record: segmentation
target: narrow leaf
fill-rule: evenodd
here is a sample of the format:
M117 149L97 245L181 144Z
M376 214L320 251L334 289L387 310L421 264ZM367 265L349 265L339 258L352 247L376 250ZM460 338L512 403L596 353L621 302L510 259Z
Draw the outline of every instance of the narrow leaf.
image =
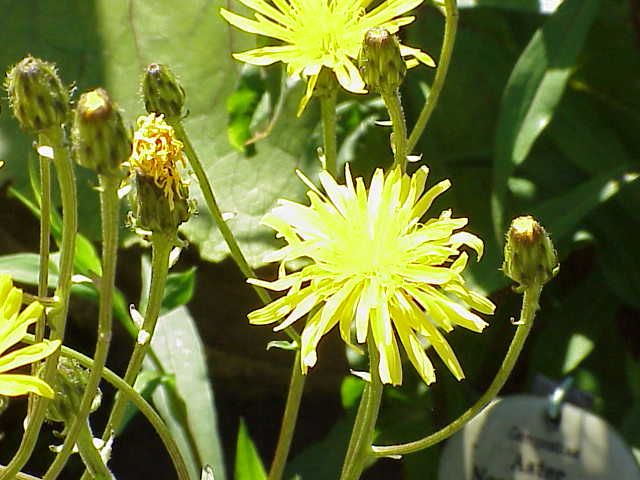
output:
M266 480L267 476L265 468L243 420L241 420L238 435L235 464L235 480Z

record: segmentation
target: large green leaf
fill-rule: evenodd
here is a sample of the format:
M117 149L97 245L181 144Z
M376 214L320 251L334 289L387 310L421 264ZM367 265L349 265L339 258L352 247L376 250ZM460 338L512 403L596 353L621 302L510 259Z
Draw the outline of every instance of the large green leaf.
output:
M165 371L174 376L174 384L169 387L163 384L156 388L153 394L154 403L170 429L183 455L188 461L192 479L199 479L202 466L207 463L213 467L216 480L226 479L222 449L219 438L213 391L208 376L203 346L191 315L185 307L180 307L160 316L151 344Z
M598 10L600 0L566 0L561 6L534 35L514 67L502 99L495 140L494 177L494 190L492 200L494 227L497 236L501 236L504 229L505 200L507 193L507 182L517 166L525 160L534 142L550 121L561 98L568 80L576 64L576 60L586 36Z
M231 148L226 135L227 115L226 100L237 84L241 64L232 59L231 53L255 46L255 37L230 27L219 15L220 7L229 5L224 1L195 0L181 3L179 9L172 0L114 1L110 0L55 2L10 2L2 0L0 6L5 21L0 29L0 68L6 68L29 53L57 63L63 80L68 84L75 83L79 92L102 85L107 88L123 110L126 121L131 124L144 111L139 92L139 81L144 67L151 62L167 63L185 86L189 114L185 121L185 126L200 156L223 211L233 213L229 223L252 264L259 263L265 249L274 247L273 233L259 225L259 220L273 205L278 197L301 198L303 187L294 174L294 169L315 161L310 154L318 143L308 140L317 123L317 114L313 105L299 120L294 113L301 94L301 85L295 86L271 135L255 144L255 155L250 157ZM0 173L0 182L11 178L20 192L28 189L26 158L32 154L31 137L21 132L9 114L0 117L0 157L8 164ZM200 214L183 229L190 240L197 244L204 258L217 261L227 255L227 249L207 210L196 182L192 182L192 194L198 202ZM88 172L78 168L80 192L81 229L95 239L99 233L96 196L90 186L96 182Z

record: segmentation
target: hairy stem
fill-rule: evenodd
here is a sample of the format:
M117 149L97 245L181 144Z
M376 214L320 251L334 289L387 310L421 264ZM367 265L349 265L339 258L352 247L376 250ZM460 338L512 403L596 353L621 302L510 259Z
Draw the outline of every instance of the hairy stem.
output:
M443 88L451 59L456 36L458 20L458 13L456 0L444 0L445 18L445 24L441 54L434 81L424 106L409 137L407 147L407 151L412 151L420 138L438 102L440 94Z
M72 282L73 266L75 251L75 242L77 231L77 197L74 171L64 140L64 132L61 127L54 127L43 134L43 140L53 148L54 156L53 162L56 167L61 197L63 222L58 283L55 293L58 303L48 316L51 326L51 340L63 340L66 324ZM35 400L28 423L19 448L9 464L0 475L0 480L6 480L13 479L26 463L30 457L36 444L47 409L48 399L40 397ZM44 373L44 381L51 384L56 374L59 351L56 351L46 359Z
M368 341L370 364L370 382L366 387L359 406L341 475L339 480L358 480L365 468L367 459L371 456L371 446L383 391L383 385L379 375L379 353L371 336Z
M524 345L525 341L531 330L536 312L538 308L542 285L536 284L524 290L522 309L518 326L507 353L498 372L489 387L476 403L455 420L440 430L426 437L409 443L385 446L374 446L373 451L375 456L393 456L411 453L428 448L446 439L459 430L486 407L497 395L502 388L511 373Z
M285 467L297 421L298 413L305 382L305 378L300 367L300 350L297 349L293 364L288 394L281 424L281 428L273 460L269 471L268 480L280 480L283 476Z
M393 136L394 166L399 166L402 172L406 172L407 156L407 130L405 118L401 102L400 94L398 88L392 93L382 93L382 97L391 119L393 131Z
M102 226L102 276L100 282L100 291L97 338L92 369L88 378L86 387L75 419L69 429L62 448L44 476L44 480L52 480L58 477L73 450L73 446L86 424L94 398L97 392L103 369L106 363L112 332L112 319L113 311L112 304L114 289L118 243L119 215L118 187L120 179L116 176L100 175L100 191Z
M337 122L336 117L337 89L329 87L327 92L320 96L321 115L323 131L323 150L325 158L325 167L327 172L331 174L334 178L337 178L337 141L336 126Z

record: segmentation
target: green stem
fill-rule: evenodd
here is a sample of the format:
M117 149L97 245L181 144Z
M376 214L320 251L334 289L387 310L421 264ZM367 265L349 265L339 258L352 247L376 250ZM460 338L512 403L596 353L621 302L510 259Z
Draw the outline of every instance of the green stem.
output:
M368 341L370 362L370 381L362 396L360 405L358 410L341 475L339 480L355 480L359 479L366 465L366 461L371 455L371 446L383 391L383 385L379 375L379 353L371 336Z
M114 288L117 256L119 223L119 210L118 191L120 180L117 176L107 175L99 175L100 190L102 229L102 276L100 282L100 292L97 340L93 359L93 365L76 417L69 429L62 448L44 476L44 480L52 480L58 477L72 452L78 436L86 425L93 401L96 394L109 351L112 332L112 319L113 311L112 304Z
M279 436L273 460L269 471L268 480L280 480L283 475L290 449L296 424L303 391L305 382L305 377L302 373L300 366L300 350L298 349L296 353L292 368L291 379Z
M475 404L454 421L440 430L426 437L409 443L385 446L373 446L374 456L393 456L407 454L428 448L446 439L459 430L487 406L497 395L502 388L511 373L524 345L525 341L531 330L534 318L539 305L539 300L543 285L534 285L524 290L522 309L517 329L501 366L493 381L486 391Z
M139 372L153 336L161 307L169 265L169 257L173 244L173 239L167 236L159 235L153 235L151 240L152 244L152 254L151 281L147 307L145 313L144 320L125 373L124 380L129 386L133 384ZM116 395L115 401L111 411L103 437L105 441L112 435L117 434L125 412L126 400L122 395Z
M325 158L325 170L335 178L337 178L337 154L336 117L337 89L327 86L326 91L320 97L320 103L323 132L323 150Z
M94 440L87 419L81 423L81 427L77 439L77 445L79 453L84 463L92 478L96 480L109 480L115 478L111 473L105 464L100 454L93 441Z
M159 415L147 401L132 387L111 370L105 367L102 372L102 377L115 388L129 401L133 403L146 418L159 436L172 461L178 475L178 480L189 480L189 475L186 465L174 440L171 433ZM93 369L93 360L83 354L63 345L61 348L61 354L69 358L74 359L86 368ZM34 336L29 334L22 341L32 344L35 343Z
M47 297L48 293L48 285L50 242L50 226L51 216L50 212L51 204L51 182L50 159L41 155L39 158L40 176L40 229L39 252L39 265L38 296L42 298ZM36 338L40 341L44 338L46 326L46 312L44 311L36 323L35 332ZM29 415L31 415L36 397L35 395L29 395L28 406ZM41 363L35 361L31 368L31 374L36 375ZM39 134L38 145L44 145L45 143L43 136Z
M38 296L43 297L47 297L48 293L49 253L50 248L51 194L51 184L50 159L41 156L39 160L40 164L40 214L39 269ZM44 314L37 322L35 332L37 341L41 341L44 337L46 322ZM41 137L39 143L43 145L43 140Z
M394 167L399 166L402 172L406 172L407 156L407 130L406 123L401 101L399 89L392 93L383 93L381 94L391 119L393 132Z
M19 472L15 475L15 480L43 480L39 477L36 477L25 473ZM0 474L1 474L5 471L6 467L1 465L0 466Z
M256 278L255 273L249 264L241 250L238 243L225 220L219 207L211 186L198 156L180 120L177 120L170 123L179 139L183 144L185 153L190 165L196 176L208 208L218 228L230 251L231 256L241 271L245 278ZM252 285L254 290L264 305L268 304L271 300L269 293L263 288L256 285ZM299 344L300 337L292 327L284 330L292 340Z
M73 266L77 228L77 197L74 171L64 141L64 133L61 127L56 127L42 134L43 138L54 150L54 164L57 171L61 197L63 222L58 283L55 294L59 303L51 312L48 317L51 327L51 339L63 340L65 330L72 282ZM18 450L7 467L0 476L0 480L13 479L26 463L30 457L36 444L47 409L48 399L40 397L35 401L27 426ZM56 351L46 359L44 371L44 381L51 384L56 374L59 351Z
M409 137L407 147L407 151L412 151L420 138L436 106L446 78L453 50L457 30L458 18L458 13L456 0L444 0L445 16L445 24L442 48L439 63L433 83L427 99L416 123Z
M190 165L196 176L208 208L231 253L233 259L246 278L256 278L255 273L247 261L229 227L223 217L206 174L198 156L182 123L179 119L170 122L175 131L177 136L183 144L185 153ZM304 386L304 378L295 378L295 368L299 366L299 358L294 363L294 370L291 381L277 448L270 474L276 475L284 469L288 455L296 420L300 405L302 391ZM265 306L271 301L271 297L263 287L251 285ZM296 344L300 346L300 337L294 328L290 327L284 331ZM269 478L280 478L276 476Z

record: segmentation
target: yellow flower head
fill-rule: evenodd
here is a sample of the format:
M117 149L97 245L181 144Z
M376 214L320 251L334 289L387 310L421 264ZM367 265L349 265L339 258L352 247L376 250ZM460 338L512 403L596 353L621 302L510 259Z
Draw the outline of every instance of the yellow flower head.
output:
M174 208L174 196L182 197L185 183L182 179L178 164L185 168L185 161L182 153L183 143L176 139L174 129L165 122L163 115L156 116L154 112L144 116L140 116L137 121L137 128L134 134L132 154L129 161L132 173L153 178L156 186L162 189L172 209Z
M36 362L52 354L60 345L59 341L45 341L9 352L5 354L8 349L22 340L31 324L35 323L42 313L43 308L40 303L34 302L22 311L20 311L22 304L22 290L14 287L10 275L1 274L0 279L0 395L11 396L23 395L31 392L49 398L54 398L54 392L44 381L32 375L20 374L10 374L5 372Z
M310 206L282 200L262 221L287 241L286 246L269 255L265 260L282 262L277 280L270 282L253 279L251 283L278 291L288 290L286 295L249 314L251 324L268 324L283 320L274 330L283 330L308 313L309 317L301 336L301 366L304 373L317 362L316 348L322 336L338 324L342 339L352 347L352 329L357 343L365 343L369 335L380 354L379 374L383 382L398 385L403 380L397 337L401 342L412 364L427 384L435 382L435 373L421 340L426 339L458 380L465 377L453 351L440 331L450 332L455 324L480 333L487 324L471 310L491 315L496 307L488 299L468 289L462 276L469 255L460 248L467 245L481 257L484 243L475 235L461 230L467 223L467 218L452 218L449 210L443 211L439 217L420 222L436 197L449 188L450 182L445 180L425 191L428 168L422 167L411 178L396 168L385 174L380 169L375 172L368 193L362 178L353 179L347 166L346 185L339 185L329 173L321 172L320 181L324 189L322 193L308 182ZM289 274L285 270L285 262L302 258L310 259L311 263L298 272Z
M234 54L235 59L254 65L269 65L280 61L288 65L288 75L303 76L308 78L307 91L301 102L299 113L303 110L311 97L321 68L326 67L334 72L338 81L346 90L356 93L365 93L365 85L356 64L366 32L373 28L384 28L392 34L413 21L416 17L403 15L421 4L424 0L382 0L374 9L366 10L373 0L273 0L273 5L265 0L239 0L245 5L255 11L254 20L238 15L223 8L220 13L232 25L247 32L267 36L281 41L282 45L264 47ZM436 66L430 56L418 49L400 44L400 51L410 68L421 62L427 65Z

